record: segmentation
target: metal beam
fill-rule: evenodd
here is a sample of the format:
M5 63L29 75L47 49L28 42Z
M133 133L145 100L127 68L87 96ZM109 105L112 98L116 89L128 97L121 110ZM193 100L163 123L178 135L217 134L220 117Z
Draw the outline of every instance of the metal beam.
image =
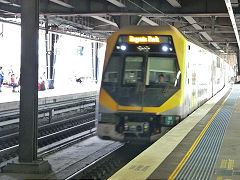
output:
M0 3L10 4L10 2L5 0L0 0Z
M114 22L105 18L98 16L91 16L91 17L99 20L103 22L107 23L116 27L118 27L118 25Z
M213 41L210 43L224 44L228 43L231 44L235 44L238 42L234 41ZM200 41L200 43L204 44L209 43L209 41Z
M203 28L197 24L197 23L192 17L188 16L184 16L184 17L195 29L199 30L203 30ZM213 41L213 39L207 34L208 33L204 31L199 33L206 39L217 49L221 49L215 42L210 42Z
M201 30L197 31L185 30L187 31L183 30L182 30L185 34L198 33L207 31L205 32L211 32L211 30L207 29L209 30ZM224 31L219 30L215 30L214 33L217 34L232 34L235 32L233 31L228 31L222 30Z
M183 16L194 28L198 30L202 30L202 27L198 25L196 21L190 16Z
M231 1L229 0L225 0L225 2L230 18L230 19L232 23L233 29L235 33L235 35L238 45L239 51L240 49L240 42L238 30L235 19L233 12L232 5L231 6Z
M143 15L137 24L138 26L142 20L143 21L149 24L150 25L154 26L158 26L160 25L156 23L148 18L144 16Z
M64 7L71 8L75 8L73 6L62 1L58 0L49 0L54 3L55 3Z
M222 17L229 17L228 13L180 13L182 14L176 13L165 13L164 15L162 14L156 13L152 13L134 12L123 12L119 11L113 12L76 12L72 13L74 12L50 12L42 11L43 16L44 15L53 16L104 16L109 15L113 16L128 15L135 15L149 17L167 17L165 16L172 17L181 17L185 16L198 17L207 17L211 16Z
M167 0L172 6L177 8L181 8L181 4L176 0Z
M124 4L117 0L106 0L109 2L121 8L125 8L126 6Z

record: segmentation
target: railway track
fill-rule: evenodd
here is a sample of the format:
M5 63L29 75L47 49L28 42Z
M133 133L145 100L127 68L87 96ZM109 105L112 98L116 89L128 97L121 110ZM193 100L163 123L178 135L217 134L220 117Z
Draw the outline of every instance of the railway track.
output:
M84 167L65 179L65 180L76 179L107 179L126 164L129 162L144 150L145 150L147 146L136 146L132 145L125 143L127 144L120 144L113 150L103 155L99 155L102 153L98 152L99 157L91 163L85 166Z
M95 128L95 112L90 112L88 113L79 115L75 117L69 118L61 121L55 122L39 127L38 134L39 135L38 142L38 147L41 148L50 144L54 143L72 136L92 129ZM17 156L18 144L18 133L15 133L0 137L0 163L1 163L12 158ZM89 131L90 135L91 134L93 133Z
M96 96L91 96L91 97L75 99L73 100L60 101L60 102L45 104L39 105L38 110L38 118L48 118L48 121L51 122L53 118L53 116L61 114L72 111L81 111L88 108L95 108L95 104ZM19 122L19 118L20 114L19 109L9 109L11 110L0 111L0 127L3 128L10 125L18 124Z

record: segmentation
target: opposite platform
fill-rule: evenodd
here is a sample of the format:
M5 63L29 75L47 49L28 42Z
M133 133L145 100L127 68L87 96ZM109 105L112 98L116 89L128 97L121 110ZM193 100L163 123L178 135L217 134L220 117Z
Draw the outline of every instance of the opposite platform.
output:
M50 89L43 91L39 91L38 94L38 103L39 105L43 104L54 103L56 102L70 100L75 99L92 96L96 95L99 90L99 85L98 85L94 83L87 83L89 84L78 85L80 86L74 88L70 87L66 89ZM15 109L19 108L19 105L20 93L13 93L10 91L4 91L0 93L0 112L3 111L11 109Z

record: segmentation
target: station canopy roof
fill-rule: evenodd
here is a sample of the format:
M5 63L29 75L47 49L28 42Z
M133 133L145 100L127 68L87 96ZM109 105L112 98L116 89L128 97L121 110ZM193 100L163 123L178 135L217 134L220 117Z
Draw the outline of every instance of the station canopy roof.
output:
M126 25L151 25L156 26L166 24L170 24L174 26L184 33L190 36L218 53L236 53L239 49L239 38L238 31L240 28L240 8L238 0L204 0L206 1L198 0L39 0L40 4L40 27L49 29L53 31L75 34L95 39L104 40L115 31ZM0 21L6 21L14 23L20 23L21 7L21 0L0 0Z

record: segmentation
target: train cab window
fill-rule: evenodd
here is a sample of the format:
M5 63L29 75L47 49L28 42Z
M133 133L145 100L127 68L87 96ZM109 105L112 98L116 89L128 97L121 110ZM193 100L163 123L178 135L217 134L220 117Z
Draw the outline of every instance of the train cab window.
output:
M178 86L180 82L180 76L179 72L181 72L177 70L177 64L176 66L177 60L175 57L148 57L148 63L146 81L146 85L150 87L157 87L157 85L167 85Z
M143 65L143 57L137 57L127 56L125 59L124 73L123 78L123 85L135 85L138 83L136 82L141 82L143 78L143 71L142 73Z
M110 60L106 70L104 74L103 81L105 83L117 83L119 81L120 73L120 68L119 68L121 60L121 57L117 56L112 56Z

